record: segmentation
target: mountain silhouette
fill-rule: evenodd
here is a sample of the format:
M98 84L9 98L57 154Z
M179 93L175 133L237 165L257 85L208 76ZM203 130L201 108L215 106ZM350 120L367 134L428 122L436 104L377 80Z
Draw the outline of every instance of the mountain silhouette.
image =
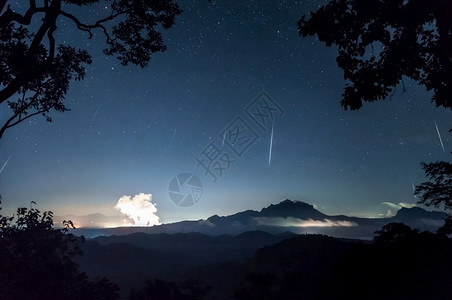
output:
M261 210L260 213L261 216L274 217L294 217L302 219L310 219L319 220L329 217L315 209L313 205L300 201L295 201L287 199L277 204L273 204Z
M448 215L444 212L432 211L429 212L424 209L419 207L413 207L411 208L401 208L393 218L400 221L404 220L423 219L421 218L430 219L441 219L446 217Z
M423 230L436 231L436 229L444 224L444 220L447 215L445 212L431 211L429 212L422 208L418 207L411 208L401 208L394 217L391 218L391 222L399 222L408 225L413 228L419 228Z
M87 239L82 245L84 254L77 259L81 269L92 277L101 276L106 276L112 280L119 283L122 291L127 291L132 287L142 286L150 278L174 280L190 277L198 273L203 266L215 266L214 269L218 271L219 265L221 269L227 269L234 265L252 258L256 250L295 236L295 234L287 232L279 235L274 235L260 231L251 231L234 236L227 235L211 236L199 233L157 234L136 233L117 236L103 236L92 239ZM236 280L232 273L227 282Z
M341 215L327 215L317 210L311 204L287 199L277 204L272 204L258 211L248 210L225 216L214 215L208 218L195 221L184 221L148 227L89 228L82 228L74 230L74 234L90 237L114 235L125 235L138 232L157 234L162 233L172 234L179 233L200 233L210 235L237 235L249 231L262 231L273 234L279 234L288 231L298 234L303 233L323 234L338 237L348 238L371 239L375 231L390 222L402 222L414 228L425 230L434 231L442 225L446 214L442 212L431 212L418 207L400 209L395 217L385 218L363 218Z
M130 227L89 229L85 228L74 230L78 234L85 234L88 238L82 246L84 254L78 261L82 270L91 276L106 276L120 285L122 291L143 286L148 279L159 279L175 281L193 278L204 282L214 288L217 299L233 299L234 290L238 290L239 299L254 299L248 297L260 292L265 300L272 293L302 296L314 298L320 294L330 299L331 291L322 290L323 282L340 278L349 264L353 263L356 272L365 272L361 267L369 255L375 256L374 268L381 268L378 274L352 275L355 281L370 275L378 278L383 275L386 256L380 257L380 250L376 249L369 240L374 236L375 231L392 222L402 222L414 228L433 231L441 225L446 214L441 212L430 212L418 207L401 209L394 217L375 219L323 214L308 203L287 199L277 204L273 204L258 211L249 210L226 216L213 215L209 218L195 221L185 221L149 227ZM415 265L419 261L428 270L427 258L417 255L403 263ZM344 294L348 294L347 280L341 280L336 287ZM394 264L398 262L398 255L387 250ZM410 270L402 264L400 274L410 274ZM419 248L416 253L424 254L423 249ZM427 242L427 250L431 248Z

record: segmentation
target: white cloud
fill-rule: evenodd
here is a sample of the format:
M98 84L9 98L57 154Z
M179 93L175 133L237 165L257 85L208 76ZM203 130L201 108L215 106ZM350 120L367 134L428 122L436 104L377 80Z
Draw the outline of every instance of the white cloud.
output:
M402 207L398 205L390 202L382 202L382 204L390 207L394 209L398 209L397 210L401 208Z
M328 219L321 220L311 220L313 219L304 220L297 218L289 217L285 218L281 217L257 217L255 219L258 225L265 226L293 227L350 227L359 226L354 222L347 221L341 220L336 221Z
M198 223L199 225L204 226L212 227L216 227L216 225L210 221L208 220L199 220Z
M387 212L386 217L391 217L395 215L395 213L391 210L395 210L397 212L399 209L404 208L411 208L416 206L416 204L411 203L407 203L401 202L398 204L393 203L389 202L382 202L382 204L390 207L390 208Z
M399 202L399 206L406 208L411 208L416 206L416 204L410 203L405 203L401 202L400 204Z
M140 193L132 197L124 195L120 198L115 206L120 212L129 217L134 221L134 224L130 224L128 225L141 226L150 226L157 225L161 224L158 217L156 213L157 211L156 204L152 203L152 194Z
M393 210L388 209L386 214L385 217L393 217L395 214L391 211Z

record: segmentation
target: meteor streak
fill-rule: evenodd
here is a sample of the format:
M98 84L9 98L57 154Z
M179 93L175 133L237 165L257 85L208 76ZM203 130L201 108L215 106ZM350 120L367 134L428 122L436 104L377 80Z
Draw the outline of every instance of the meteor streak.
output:
M225 137L226 135L226 129L223 135L222 144L222 148L224 148Z
M177 126L174 130L172 138L174 141L176 133L177 129Z
M2 173L2 172L6 166L10 159L12 155L10 155L7 159L3 165L0 170L0 173Z
M101 108L102 104L99 104L95 112L91 121L92 123L96 117L98 113L100 108Z
M442 139L439 129L437 125L436 121L434 121L436 129L441 145L441 146L443 150L444 153L445 151L445 150Z
M273 122L272 127L270 142L269 155L268 164L270 167L272 155L273 137L274 133L274 124Z

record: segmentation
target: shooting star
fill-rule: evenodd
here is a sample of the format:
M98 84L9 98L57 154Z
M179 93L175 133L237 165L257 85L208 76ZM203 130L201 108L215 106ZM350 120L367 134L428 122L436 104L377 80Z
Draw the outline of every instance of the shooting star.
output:
M173 134L172 138L173 140L174 141L177 129L178 128L175 128Z
M91 121L92 123L96 117L98 113L100 108L101 108L102 104L99 104L95 112Z
M445 151L445 150L442 139L439 129L437 125L436 121L434 121L436 129L441 145L441 146L443 150L444 153Z
M412 182L413 193L414 193L416 189L413 181ZM416 198L416 195L413 196Z
M268 165L269 167L271 163L272 153L273 139L274 131L274 122L272 125L271 137L270 140L269 157L268 161Z
M223 135L222 144L222 148L224 148L225 139L226 135L226 129Z
M12 155L10 155L7 159L3 165L0 170L0 173L2 173L2 172L8 163Z

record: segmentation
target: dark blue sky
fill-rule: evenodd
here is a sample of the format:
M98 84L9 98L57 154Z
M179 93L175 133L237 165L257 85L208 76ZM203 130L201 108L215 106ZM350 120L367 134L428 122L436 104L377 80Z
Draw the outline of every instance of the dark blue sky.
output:
M247 209L258 209L286 198L313 203L324 213L369 216L385 215L390 207L381 202L415 203L412 184L417 184L425 180L419 162L447 160L452 146L447 131L450 127L450 111L436 108L430 102L431 93L406 79L406 93L399 87L390 101L367 104L357 112L344 111L340 104L344 78L335 61L336 49L326 47L314 38L299 38L296 23L301 15L318 8L318 1L213 1L178 1L184 12L177 18L175 26L163 34L169 50L155 55L147 68L123 67L113 58L105 58L101 51L103 39L100 32L92 41L62 18L58 32L64 42L84 47L92 54L94 61L83 82L73 83L66 100L71 112L53 114L53 124L38 117L7 131L0 145L0 162L2 166L10 158L0 174L0 188L3 198L3 207L8 211L35 200L41 209L51 209L58 215L100 212L108 215L119 214L113 207L121 196L142 193L152 194L161 222L205 218L214 214L224 215ZM257 138L241 155L232 157L234 161L215 182L195 160L211 142L224 147L220 134L238 117L253 129ZM168 186L173 177L182 172L197 174L203 185L203 194L198 203L190 207L181 207L174 204L168 195ZM273 136L271 165L269 159L272 126L261 129L244 111L264 90L285 113L273 118ZM446 153L442 149L435 126L435 120L442 135ZM103 13L100 7L92 7L86 17ZM8 109L2 106L1 119L7 118Z

